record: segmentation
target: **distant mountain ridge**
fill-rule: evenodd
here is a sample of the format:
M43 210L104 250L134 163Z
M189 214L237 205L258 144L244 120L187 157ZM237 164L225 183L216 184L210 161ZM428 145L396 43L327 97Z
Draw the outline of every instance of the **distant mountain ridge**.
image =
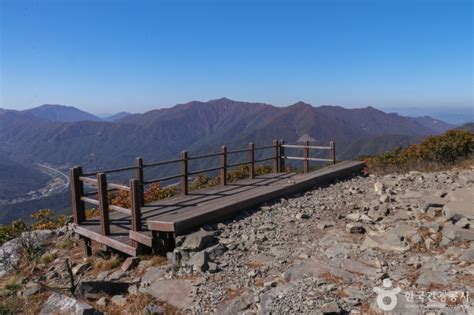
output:
M99 117L78 109L74 107L70 106L60 105L46 104L41 106L26 110L21 112L33 115L35 117L51 121L60 122L66 122L89 121L102 121Z
M111 122L119 120L129 116L133 114L126 112L119 112L119 113L112 115L104 117L103 120Z
M62 165L67 164L83 164L100 167L129 164L135 156L143 156L149 160L154 160L175 155L185 148L191 151L203 151L225 144L235 147L245 145L249 142L260 144L268 143L275 138L281 138L289 142L295 142L302 137L309 137L320 143L325 143L331 140L342 141L351 141L368 139L385 135L422 136L439 133L453 126L434 119L405 117L395 114L388 114L372 107L349 109L338 106L321 106L317 107L301 102L285 107L277 107L267 104L235 101L225 98L204 102L194 101L169 108L158 109L141 114L134 114L112 122L92 120L86 121L62 122L40 119L32 115L25 115L21 112L7 111L0 114L0 144L11 153L19 156L28 161L39 161Z

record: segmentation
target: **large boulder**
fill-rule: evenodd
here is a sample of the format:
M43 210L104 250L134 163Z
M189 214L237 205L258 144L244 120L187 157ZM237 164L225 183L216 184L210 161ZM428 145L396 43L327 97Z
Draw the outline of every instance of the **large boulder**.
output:
M23 232L20 237L16 238L4 243L0 248L0 277L4 276L5 274L9 272L12 268L18 261L25 243L28 243L28 246L39 246L46 241L51 239L55 236L55 232L50 230L36 230L34 231Z
M182 245L181 244L181 249L191 251L198 251L211 245L216 244L217 240L212 232L201 230L199 231L195 232L188 235L186 237Z
M453 218L457 220L463 217L470 219L474 219L474 186L455 190L450 192L445 198L449 200L446 204L443 209L443 213L445 217L449 219L453 219Z
M146 289L147 293L151 295L157 299L161 301L165 301L169 304L181 310L187 310L192 309L195 305L196 290L194 286L189 282L185 280L175 279L171 279L169 280L159 280L154 282Z
M407 241L405 236L399 234L396 229L393 229L375 236L371 236L367 235L362 245L362 249L372 248L373 249L380 249L386 251L405 252L409 250L410 246Z
M60 314L88 315L93 315L102 314L104 313L99 312L92 307L88 304L62 294L57 293L53 293L44 304L39 314L41 315Z

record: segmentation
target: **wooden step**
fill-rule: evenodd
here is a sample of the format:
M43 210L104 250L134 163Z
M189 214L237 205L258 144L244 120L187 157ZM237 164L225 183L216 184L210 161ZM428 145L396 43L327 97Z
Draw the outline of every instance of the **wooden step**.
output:
M153 246L153 239L152 232L150 231L135 231L129 230L129 235L130 239L146 246L152 248Z
M132 241L129 236L128 230L125 234L123 233L113 233L106 236L87 228L87 225L82 225L72 224L73 231L78 234L100 243L124 253L125 253L131 256L136 256L138 253L137 248L133 246Z

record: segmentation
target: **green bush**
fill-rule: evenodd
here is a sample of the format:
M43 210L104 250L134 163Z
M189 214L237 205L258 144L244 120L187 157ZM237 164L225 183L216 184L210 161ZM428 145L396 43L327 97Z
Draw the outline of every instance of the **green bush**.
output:
M18 220L13 221L9 224L5 225L0 225L0 245L12 239L16 238L20 236L22 232L29 230L26 224L20 219Z
M427 170L448 167L458 162L472 157L474 153L474 134L468 131L456 130L450 130L444 134L437 136L433 136L427 137L422 143L412 145L404 149L399 147L389 152L374 156L364 158L369 171L379 173L396 171L401 172L413 170Z

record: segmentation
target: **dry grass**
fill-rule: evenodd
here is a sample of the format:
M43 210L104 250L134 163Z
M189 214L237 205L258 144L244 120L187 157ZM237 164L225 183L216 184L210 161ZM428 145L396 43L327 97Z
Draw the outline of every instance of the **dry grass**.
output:
M320 273L319 277L329 283L343 283L343 279L340 277L336 276L329 272L325 272L321 274Z
M242 295L245 291L245 289L243 288L239 288L234 290L230 289L227 288L226 291L225 296L226 296L224 300L223 299L223 303L233 300L238 297Z
M118 267L122 264L123 260L120 256L113 255L109 258L97 258L93 261L93 265L96 270L105 271L117 268Z

